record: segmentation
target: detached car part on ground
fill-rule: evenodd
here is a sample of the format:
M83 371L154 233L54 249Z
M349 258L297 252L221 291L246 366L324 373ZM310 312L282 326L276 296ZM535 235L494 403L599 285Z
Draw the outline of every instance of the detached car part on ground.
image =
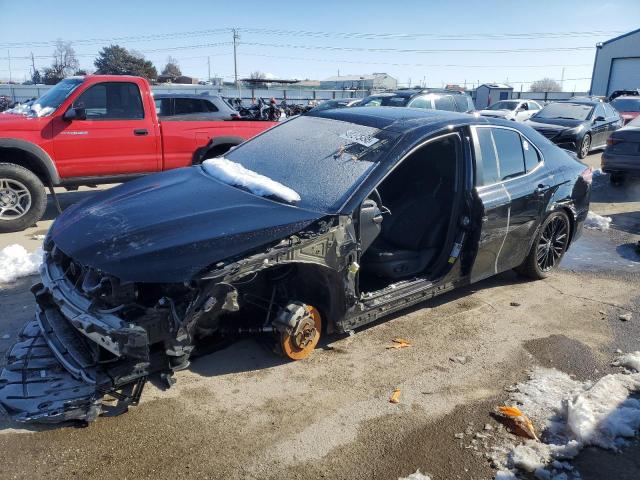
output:
M344 333L434 296L512 268L532 278L543 278L557 266L570 243L579 236L588 211L592 171L531 129L512 122L416 109L359 107L306 114L286 122L229 152L226 158L211 159L201 165L146 177L104 192L68 209L56 220L45 240L41 282L32 288L39 310L8 354L7 365L0 375L0 406L19 421L93 420L99 415L120 413L138 401L145 381L152 374L161 374L171 385L173 372L186 368L195 350L244 334L270 335L289 359L302 359L311 353L324 333ZM117 399L117 405L102 404L104 394Z

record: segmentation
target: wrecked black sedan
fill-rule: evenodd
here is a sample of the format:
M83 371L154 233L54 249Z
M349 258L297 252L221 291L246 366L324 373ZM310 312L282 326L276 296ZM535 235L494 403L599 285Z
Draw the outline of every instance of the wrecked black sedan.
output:
M190 167L146 177L101 193L64 211L46 236L42 281L32 288L39 308L8 355L7 365L0 376L0 406L19 421L94 420L98 415L120 413L137 402L149 374L159 374L171 385L173 372L187 368L194 349L242 334L270 334L285 356L296 361L309 355L323 334L348 332L408 306L509 269L535 279L544 277L556 268L570 244L579 236L588 211L592 171L530 128L512 122L460 114L391 107L355 108L307 113L275 127L218 158ZM119 402L102 403L105 394Z

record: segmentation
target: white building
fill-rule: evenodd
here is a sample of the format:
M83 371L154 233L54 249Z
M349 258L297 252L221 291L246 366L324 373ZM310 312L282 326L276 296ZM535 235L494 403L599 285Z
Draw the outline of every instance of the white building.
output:
M596 54L593 71L590 91L591 95L608 96L616 90L627 90L640 88L640 28L633 31L596 45Z
M332 76L320 82L320 88L328 90L392 90L397 88L397 79L385 73L372 73L374 74L362 75Z
M476 88L475 95L475 105L478 110L484 109L491 104L501 100L506 100L511 98L513 90L513 87L505 84L482 84Z

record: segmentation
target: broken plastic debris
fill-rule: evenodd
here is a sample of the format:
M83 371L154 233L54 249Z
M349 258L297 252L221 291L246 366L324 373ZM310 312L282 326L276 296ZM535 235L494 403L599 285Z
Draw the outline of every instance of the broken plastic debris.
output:
M409 347L411 346L411 344L408 340L401 338L396 338L392 340L393 343L394 344L385 348L389 349L397 349Z
M400 397L401 391L399 388L395 388L389 400L390 403L394 403L395 404L400 403Z
M497 409L501 415L513 421L517 428L514 429L514 433L521 433L528 437L540 441L536 434L532 423L529 419L519 408L512 406L499 406Z
M632 314L629 312L625 312L627 313L622 313L619 315L619 319L622 321L630 321L632 318Z

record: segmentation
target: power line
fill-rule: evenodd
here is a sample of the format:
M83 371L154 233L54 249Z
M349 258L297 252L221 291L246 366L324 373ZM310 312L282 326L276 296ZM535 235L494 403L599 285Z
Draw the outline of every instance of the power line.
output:
M496 53L522 53L545 52L563 52L583 50L592 50L596 47L587 46L565 47L531 48L501 49L411 49L389 48L354 47L332 46L327 46L284 44L279 44L243 42L244 45L264 47L301 49L318 50L343 51L388 53L412 53L416 54L433 53Z
M433 68L444 67L477 68L540 68L563 67L583 67L592 66L592 64L549 64L527 65L496 65L484 64L480 65L456 64L436 64L414 63L382 62L377 62L359 61L340 59L324 59L305 57L284 56L254 53L248 52L243 52L243 56L251 56L271 58L291 60L300 60L327 63L344 63L351 64L374 65L404 66L425 67Z
M254 34L278 36L327 38L370 39L386 39L409 40L420 38L442 41L457 40L501 40L508 39L517 40L567 38L587 38L597 36L609 36L624 33L624 31L610 30L572 31L568 32L518 32L488 33L484 32L459 34L417 33L381 33L359 32L336 32L297 30L254 28L238 28L226 27L224 28L167 33L95 38L73 39L67 41L76 45L83 45L102 44L112 42L136 42L160 40L189 37L189 38L214 35L224 35L234 31L249 34ZM55 46L60 39L50 40L0 43L0 47L4 48L31 47L44 47Z

